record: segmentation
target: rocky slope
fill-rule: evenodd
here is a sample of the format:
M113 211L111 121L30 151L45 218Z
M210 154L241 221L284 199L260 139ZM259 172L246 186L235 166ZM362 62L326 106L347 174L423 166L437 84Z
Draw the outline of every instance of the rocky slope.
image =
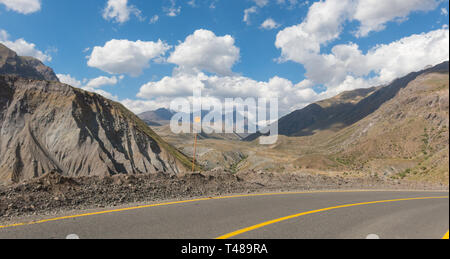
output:
M177 174L185 171L191 160L164 141L136 116L120 104L106 99L99 95L81 90L59 82L33 79L28 73L26 76L0 75L0 184L15 182L37 177L53 171L65 176L105 176L119 174L150 174L160 172L171 174ZM21 72L21 68L16 67L14 71ZM43 73L41 77L48 77Z
M34 58L30 57L23 57L19 56L13 51L8 48L4 45L0 43L0 75L16 75L21 77L40 80L55 81L59 81L59 80L52 69L46 66L40 61Z
M373 113L332 137L329 143L333 145L332 152L338 154L340 162L356 169L377 172L384 174L395 173L396 177L444 182L448 183L449 177L449 87L449 69L448 62L425 71L418 75L397 93L395 97L383 104Z

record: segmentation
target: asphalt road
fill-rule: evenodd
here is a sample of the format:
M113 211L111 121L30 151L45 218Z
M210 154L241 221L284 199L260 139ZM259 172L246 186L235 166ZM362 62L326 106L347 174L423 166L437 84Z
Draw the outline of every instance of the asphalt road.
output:
M324 192L256 195L214 198L167 203L124 208L115 211L99 210L75 213L57 218L53 217L31 224L26 219L16 226L0 225L0 239L9 238L41 238L46 239L59 238L63 239L72 233L82 239L99 238L203 239L221 238L292 239L328 238L363 239L369 235L383 239L414 238L441 239L449 228L449 192L365 191L363 192Z

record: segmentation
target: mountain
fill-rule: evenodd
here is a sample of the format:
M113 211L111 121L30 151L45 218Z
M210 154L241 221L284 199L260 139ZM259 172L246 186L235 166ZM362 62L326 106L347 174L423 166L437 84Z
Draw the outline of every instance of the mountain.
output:
M157 109L157 110L145 112L138 115L138 117L160 134L161 134L167 137L173 137L173 134L171 134L170 121L176 112L163 108ZM225 128L225 115L219 114L218 116L222 121L222 127L217 128L218 129L220 133L214 133L208 134L202 131L198 136L199 138L208 139L208 138L213 139L236 140L241 140L249 135L248 133L223 133ZM250 126L246 116L244 119L244 130L247 131ZM201 110L201 118L203 119L211 112L206 110ZM191 124L194 120L194 113L184 114L188 116ZM232 115L234 125L236 125L237 118L235 110ZM213 120L213 124L208 127L211 131L217 129L214 125L215 123ZM181 134L190 139L191 134Z
M20 182L27 179L38 177L49 172L57 172L65 176L99 176L119 174L148 174L160 172L171 174L176 174L186 171L191 160L164 141L140 119L120 104L95 94L58 82L47 75L45 68L43 74L29 64L41 64L37 60L14 56L12 51L5 51L3 46L0 58L2 62L2 75L0 75L0 183ZM30 66L24 65L24 59Z
M302 109L293 112L279 119L278 123L280 135L291 136L308 136L313 135L320 131L327 131L336 132L355 123L369 115L375 111L382 105L397 95L397 93L420 75L426 73L444 71L448 65L448 61L436 66L417 72L411 73L404 77L395 80L390 84L386 86L374 87L366 89L359 89L342 93L338 96L311 104ZM261 136L259 132L251 135L243 140L252 141Z
M138 117L151 126L159 126L169 124L171 119L175 113L165 108L160 108L158 109L153 111L149 111L139 114L138 113Z
M328 143L333 145L332 151L339 156L339 160L352 167L373 171L382 169L385 173L390 168L400 167L404 169L398 174L399 178L408 177L412 179L424 179L448 183L449 165L449 63L445 62L439 65L417 73L410 74L410 77L396 82L398 84L405 83L393 98L384 103L374 112L334 135Z
M0 75L16 75L25 78L40 80L55 81L60 82L56 75L52 69L46 66L40 61L34 58L30 57L23 57L19 56L13 51L8 48L4 45L0 43Z

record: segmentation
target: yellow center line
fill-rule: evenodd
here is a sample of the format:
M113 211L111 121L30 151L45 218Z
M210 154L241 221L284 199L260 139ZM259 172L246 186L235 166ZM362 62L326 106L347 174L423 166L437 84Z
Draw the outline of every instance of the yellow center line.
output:
M393 202L406 201L414 200L437 199L441 199L448 198L448 196L442 196L438 197L428 197L410 198L398 199L366 202L351 204L349 204L332 207L315 210L304 212L297 214L284 217L268 221L252 226L235 231L221 236L215 239L226 239L234 237L238 235L258 229L269 225L306 215L327 211L341 208L345 208L357 206L376 204L383 203ZM446 235L448 239L448 232Z
M449 230L443 237L442 239L449 239Z
M210 200L230 199L234 198L249 197L280 195L308 194L323 193L344 193L367 192L381 192L384 190L355 190L351 191L345 190L341 191L337 190L335 191L313 191L291 192L265 193L255 194L249 194L237 195L225 196L202 198L162 203L139 206L117 209L88 213L75 215L65 216L35 221L5 225L4 226L0 225L0 229L5 228L22 226L38 224L55 221L84 217L98 215L113 213L128 211L147 208L170 205L188 203Z

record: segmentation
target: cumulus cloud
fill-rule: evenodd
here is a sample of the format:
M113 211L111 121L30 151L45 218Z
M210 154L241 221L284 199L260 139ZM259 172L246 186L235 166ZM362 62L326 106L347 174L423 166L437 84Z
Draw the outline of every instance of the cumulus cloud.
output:
M193 74L187 74L182 73L169 77L165 77L161 80L147 83L142 86L137 96L142 99L149 100L158 101L158 103L168 105L172 99L180 97L191 98L194 89L201 89L206 103L220 102L227 98L245 98L249 97L260 98L268 98L278 97L280 106L281 113L285 114L295 108L302 107L319 98L318 94L310 88L302 86L302 84L295 85L289 80L275 76L266 82L262 81L258 81L242 76L233 75L229 76L211 75L207 75L203 73ZM132 100L127 100L127 106L132 110L138 108L132 104Z
M272 19L273 18L269 18L267 19L261 24L261 28L264 29L269 30L276 29L276 28L280 27L280 24L279 24Z
M22 14L30 14L39 11L41 8L41 0L0 0L0 4L1 4L5 5L8 10L12 10Z
M170 107L170 100L163 100L160 98L157 100L136 100L130 99L125 99L120 101L123 105L136 114L138 114L149 111L154 110L156 110L163 107L168 108Z
M82 82L78 80L74 77L73 77L69 74L57 74L57 76L60 81L61 82L65 84L79 88L83 87L82 86Z
M440 1L438 0L384 0L380 1L366 0L358 0L352 18L360 22L360 27L356 33L357 36L367 36L372 31L379 31L384 29L386 22L398 20L404 20L411 12L418 11L427 11L434 10L439 5Z
M127 22L130 18L131 15L135 15L136 17L141 18L141 11L134 6L132 5L128 5L128 0L108 0L102 15L105 20L112 20L118 23L123 23Z
M123 79L123 76L115 77L117 76L109 77L101 76L90 80L89 81L86 85L86 87L93 88L97 88L108 85L113 85L117 84L119 80Z
M342 91L388 83L394 79L405 75L410 72L423 69L426 65L439 63L448 60L449 54L448 43L449 45L449 32L448 28L443 28L425 33L412 35L391 43L378 45L369 50L367 53L363 53L355 43L343 44L334 46L329 54L311 53L296 56L296 53L290 53L293 60L302 64L306 70L305 76L315 84L323 84L327 87L330 94L337 94Z
M34 57L38 59L43 62L50 62L52 59L52 57L46 53L43 52L37 49L36 50L36 45L34 43L30 43L26 41L22 38L12 41L9 39L10 37L8 33L4 30L0 30L0 42L9 48L15 51L18 55L23 56L29 56Z
M139 40L135 42L127 40L118 40L114 39L107 42L103 47L99 46L94 47L88 61L88 66L97 68L111 74L128 74L132 76L137 76L141 74L143 70L148 67L151 60L160 59L171 47L160 40L156 42L148 41L141 41Z
M306 70L306 78L315 84L322 84L326 86L330 95L345 90L350 90L361 87L367 87L377 84L384 84L411 71L418 70L429 64L436 64L448 59L448 27L426 33L410 36L388 44L375 46L364 54L356 43L341 44L333 46L330 53L322 53L322 47L328 45L340 37L346 21L356 20L360 21L360 26L355 36L366 36L369 32L383 29L386 22L395 20L400 18L404 19L410 13L414 11L426 11L437 7L435 0L418 1L414 0L377 1L361 0L356 1L346 0L327 0L314 3L309 9L307 16L302 23L284 29L278 33L275 44L281 51L280 61L292 61L302 64Z
M106 98L117 101L119 99L118 96L113 95L110 93L99 88L103 86L112 85L116 85L124 76L114 77L116 76L110 77L101 76L89 80L84 78L82 82L69 74L57 74L57 76L61 82L87 91L94 92L103 96Z
M372 31L378 31L384 29L387 22L400 19L405 19L407 15L414 11L425 11L435 9L440 1L436 0L379 0L375 1L369 0L327 0L314 3L310 6L307 16L302 23L286 28L278 33L276 42L276 46L282 50L282 58L288 60L300 62L311 54L319 53L322 45L325 45L339 38L345 22L356 20L361 24L355 34L357 37L366 36Z
M322 45L338 38L342 30L342 25L346 18L347 17L341 14L348 12L350 8L350 2L345 0L330 0L323 2L317 2L312 5L304 21L300 24L288 27L278 33L275 45L282 50L282 59L286 60L290 60L301 63L304 59L308 58L311 54L319 53Z
M231 68L239 59L240 55L240 50L233 44L235 43L234 38L229 35L221 36L217 36L211 31L201 29L195 31L193 34L188 36L185 41L178 45L170 56L167 61L178 65L178 70L185 72L198 72L203 70L209 72L224 75L228 75L232 73Z

